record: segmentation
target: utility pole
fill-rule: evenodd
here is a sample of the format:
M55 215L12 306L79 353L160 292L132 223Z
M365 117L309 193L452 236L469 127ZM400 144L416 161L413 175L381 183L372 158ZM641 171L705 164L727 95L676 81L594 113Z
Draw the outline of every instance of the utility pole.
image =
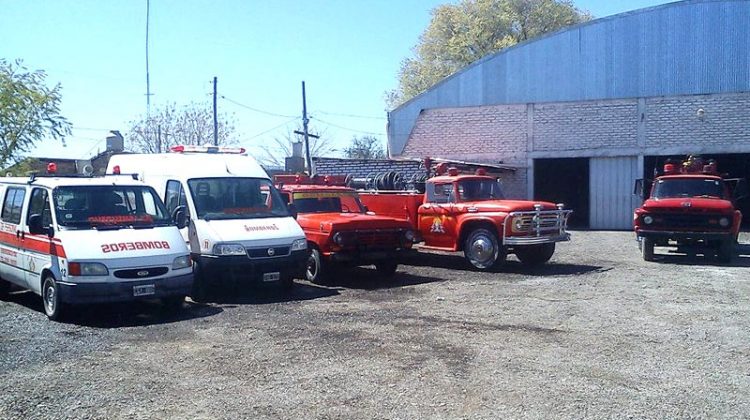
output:
M218 131L217 108L217 77L213 77L213 109L214 137L214 146L218 146Z
M305 83L306 82L302 81L302 88L303 110L303 130L304 140L306 155L306 161L309 175L312 175L312 167L310 151L309 144L309 139L308 126L309 120L307 116L306 105L306 100Z

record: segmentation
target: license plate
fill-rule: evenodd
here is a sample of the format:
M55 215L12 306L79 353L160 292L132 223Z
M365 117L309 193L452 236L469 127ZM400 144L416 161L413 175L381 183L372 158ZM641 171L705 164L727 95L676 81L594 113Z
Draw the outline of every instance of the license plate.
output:
M274 272L270 273L264 273L263 276L263 281L266 282L272 282L279 281L280 279L280 273L278 272Z
M145 296L154 295L155 293L155 285L152 284L150 285L133 286L133 295L137 297L138 296Z

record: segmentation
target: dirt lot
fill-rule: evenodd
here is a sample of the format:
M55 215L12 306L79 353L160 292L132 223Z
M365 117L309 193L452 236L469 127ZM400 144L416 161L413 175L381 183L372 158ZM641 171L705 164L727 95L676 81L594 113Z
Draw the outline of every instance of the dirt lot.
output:
M333 288L318 287L300 281L291 298L275 297L272 293L232 292L208 305L189 303L180 315L166 315L156 303L86 308L68 323L47 322L37 297L23 291L0 303L0 418L401 418L645 418L745 418L750 411L750 248L745 245L732 267L699 256L669 255L657 263L643 263L629 232L574 232L573 242L560 245L551 264L528 273L513 259L498 273L465 272L461 257L425 253L400 269L395 285L382 284L368 268L351 271Z

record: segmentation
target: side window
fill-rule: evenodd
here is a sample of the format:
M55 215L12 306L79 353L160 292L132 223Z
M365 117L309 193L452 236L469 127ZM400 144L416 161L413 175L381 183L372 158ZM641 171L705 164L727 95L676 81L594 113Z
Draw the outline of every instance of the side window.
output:
M21 217L23 202L26 194L25 188L12 188L7 189L0 218L2 221L14 224L19 224L21 221Z
M42 226L48 226L52 224L51 212L47 190L40 188L34 188L31 194L27 216L27 225L28 223L28 219L31 215L36 214L42 215Z
M449 183L441 184L427 183L426 187L427 197L427 201L431 203L438 203L436 204L454 202L453 191L453 184Z
M186 212L189 217L189 209L187 205L187 201L185 191L182 187L179 181L171 180L167 182L165 198L165 205L170 215L173 214L174 209L181 205L186 207Z

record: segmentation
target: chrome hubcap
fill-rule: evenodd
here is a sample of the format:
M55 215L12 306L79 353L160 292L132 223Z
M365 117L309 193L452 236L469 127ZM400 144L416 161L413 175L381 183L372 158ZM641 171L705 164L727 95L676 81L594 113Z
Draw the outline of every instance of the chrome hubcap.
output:
M312 280L316 278L318 269L316 259L311 255L308 260L307 269L307 275L309 280Z
M48 314L52 314L55 309L55 290L52 285L48 285L45 291L45 308Z
M490 238L483 236L478 236L472 241L469 251L469 258L476 263L483 266L493 262L495 258L495 248Z

